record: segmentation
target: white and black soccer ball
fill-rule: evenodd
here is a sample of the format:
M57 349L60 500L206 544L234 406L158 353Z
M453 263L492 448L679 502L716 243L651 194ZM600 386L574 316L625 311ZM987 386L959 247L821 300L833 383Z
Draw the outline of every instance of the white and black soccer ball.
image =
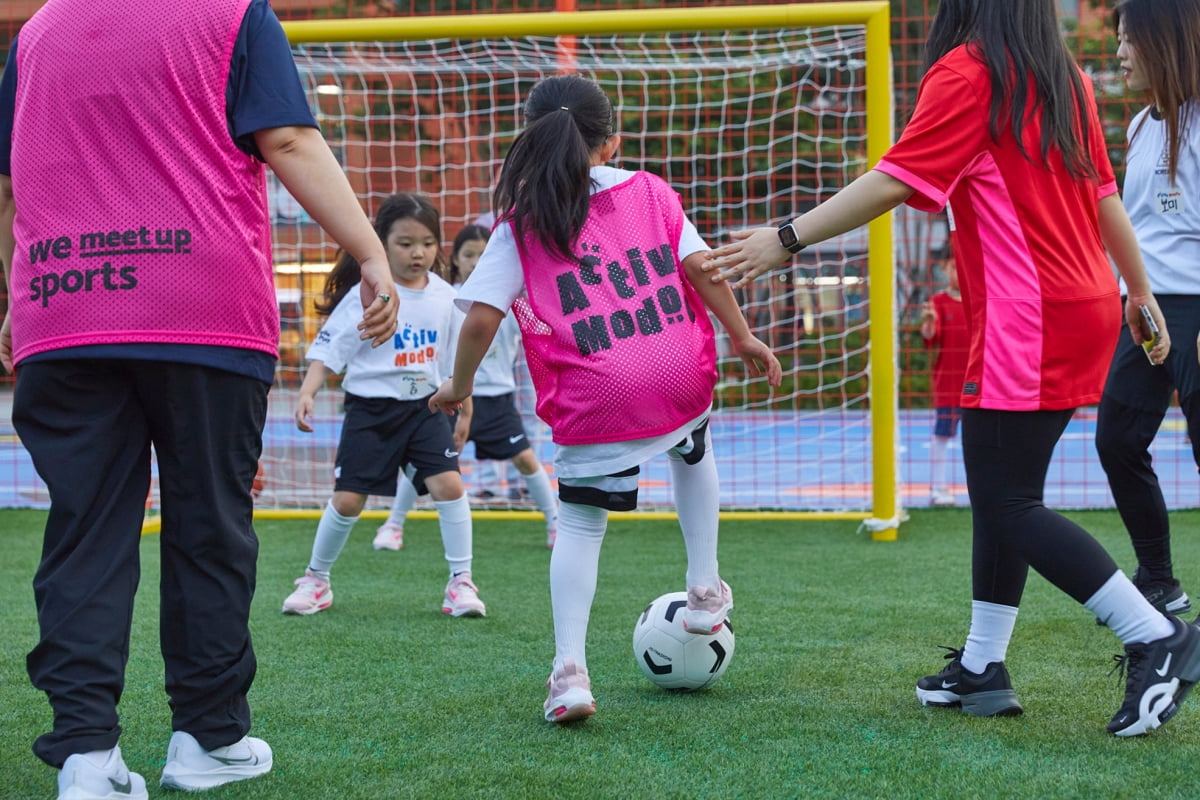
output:
M684 691L693 691L709 686L719 679L728 667L734 651L734 633L728 618L715 634L706 636L687 632L682 626L682 613L686 606L687 592L675 592L663 595L651 602L639 616L633 632L633 650L638 666L650 681L664 689Z

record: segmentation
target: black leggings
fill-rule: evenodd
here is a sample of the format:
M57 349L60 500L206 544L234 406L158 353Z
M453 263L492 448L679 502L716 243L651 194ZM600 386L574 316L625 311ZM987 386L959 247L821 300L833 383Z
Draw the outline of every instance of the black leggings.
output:
M1030 567L1082 604L1118 571L1117 565L1098 542L1080 526L1048 508L1043 503L1045 478L1053 451L1074 410L1019 412L964 408L962 422L964 460L973 517L973 599L1018 607Z

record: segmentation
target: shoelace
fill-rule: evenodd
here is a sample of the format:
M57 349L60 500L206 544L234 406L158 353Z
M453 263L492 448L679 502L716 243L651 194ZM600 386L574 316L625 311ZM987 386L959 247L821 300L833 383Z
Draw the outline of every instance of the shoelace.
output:
M1141 678L1145 663L1145 649L1135 645L1128 646L1124 654L1113 655L1114 665L1110 670L1109 675L1117 673L1119 682L1124 681L1127 694L1136 687Z

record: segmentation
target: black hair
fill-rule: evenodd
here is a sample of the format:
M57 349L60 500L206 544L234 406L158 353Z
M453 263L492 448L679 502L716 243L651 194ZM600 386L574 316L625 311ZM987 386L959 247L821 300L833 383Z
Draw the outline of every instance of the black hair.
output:
M476 224L470 224L463 227L455 237L448 262L446 280L452 284L459 284L461 277L461 270L456 261L459 252L466 243L474 241L487 242L490 236L490 230L486 227Z
M1122 27L1125 37L1136 52L1138 61L1148 82L1148 91L1166 130L1168 179L1174 185L1178 164L1180 147L1188 126L1196 123L1194 110L1189 101L1200 99L1200 0L1121 0L1114 9L1112 19L1114 31ZM1148 114L1133 132L1135 137L1148 118Z
M519 247L523 245L526 235L532 233L549 252L570 260L576 259L573 248L588 215L591 187L590 170L592 155L614 132L613 110L608 98L596 83L577 75L548 77L535 85L526 101L524 112L526 127L516 138L504 161L493 201L496 220L512 222Z
M925 61L927 69L955 47L966 44L989 71L992 91L988 124L993 141L998 141L1003 130L1009 129L1021 153L1032 161L1023 140L1024 127L1038 108L1042 112L1040 152L1042 164L1049 165L1051 150L1058 150L1069 174L1076 178L1094 178L1097 174L1088 145L1091 125L1099 123L1088 115L1083 79L1061 35L1053 0L941 0L927 39Z
M381 205L375 218L374 228L381 241L385 243L395 221L412 218L430 230L439 242L441 237L440 215L435 206L425 197L416 194L398 193L387 197ZM327 277L323 293L326 300L315 303L315 307L319 314L329 315L350 290L361 281L361 266L348 252L339 251L336 261ZM435 271L442 265L442 257L439 250L434 267Z

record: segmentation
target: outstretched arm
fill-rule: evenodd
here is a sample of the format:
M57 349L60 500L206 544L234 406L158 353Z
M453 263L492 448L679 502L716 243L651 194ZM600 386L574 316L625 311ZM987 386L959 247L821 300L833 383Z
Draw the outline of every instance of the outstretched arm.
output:
M860 227L907 200L913 190L902 182L878 170L870 170L821 205L792 221L801 244L810 245ZM714 250L702 266L703 271L712 272L711 281L732 281L734 289L745 286L761 275L789 261L793 256L779 243L777 228L758 228L733 232L733 242Z
M770 386L779 387L782 381L782 369L779 361L766 344L753 336L728 283L710 281L700 268L708 254L703 252L690 254L683 262L684 274L700 295L704 303L715 315L730 337L731 346L743 361L752 377L766 377Z
M474 377L505 315L504 311L481 302L473 302L460 329L455 358L453 377L443 383L429 400L430 411L435 413L440 410L448 414L460 409L473 390Z
M256 144L264 159L287 189L322 228L360 264L362 277L361 297L365 315L358 326L361 339L370 339L375 348L387 341L395 331L398 303L386 255L379 237L361 207L341 168L318 129L304 126L288 126L261 130L254 133Z

